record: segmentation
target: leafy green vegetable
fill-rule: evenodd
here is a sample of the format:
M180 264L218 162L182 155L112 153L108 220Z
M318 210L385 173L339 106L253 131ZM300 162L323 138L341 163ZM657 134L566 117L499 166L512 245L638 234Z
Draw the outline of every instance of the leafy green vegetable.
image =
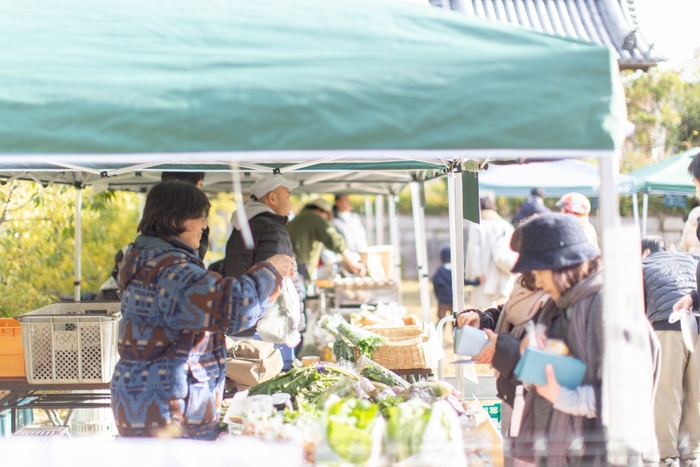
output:
M399 376L366 357L361 357L358 361L358 368L361 368L361 375L372 381L379 382L391 387L399 386L405 388L409 387L409 383Z
M420 450L423 438L431 413L431 405L424 401L419 399L413 399L404 403L386 409L388 414L386 434L386 451L394 462L399 462L416 453Z
M355 362L354 353L352 349L352 344L345 338L341 335L337 335L333 344L333 353L337 361L346 360L351 362Z
M363 463L369 458L372 447L372 431L378 411L378 406L368 401L355 399L344 399L333 404L328 408L327 417L327 439L330 446L340 457L347 461L355 463Z
M351 344L357 347L362 355L365 355L371 358L377 346L387 341L386 338L349 323L338 313L333 315L324 315L318 322L321 327L336 337L336 343L339 337L344 337ZM342 355L349 356L346 350L341 349ZM354 362L354 357L350 358L344 358ZM334 354L338 357L334 345ZM345 345L344 342L341 346Z
M352 372L333 365L315 366L300 368L293 368L285 374L281 374L267 381L252 387L249 391L249 395L265 394L269 395L281 392L289 393L293 398L295 407L299 408L304 402L320 407L331 392L334 385L342 379L359 380L359 376Z

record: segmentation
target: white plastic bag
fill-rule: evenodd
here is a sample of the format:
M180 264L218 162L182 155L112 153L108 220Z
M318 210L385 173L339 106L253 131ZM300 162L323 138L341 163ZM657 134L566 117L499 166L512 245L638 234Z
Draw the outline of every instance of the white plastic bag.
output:
M282 282L280 295L277 299L265 312L257 324L257 333L263 341L286 345L290 347L294 347L299 344L301 337L298 328L301 318L301 305L299 296L294 286L293 281L289 278L285 277Z
M698 337L698 327L696 319L692 309L691 310L681 309L682 310L675 311L669 316L668 323L674 323L680 320L681 324L682 337L687 348L690 352L694 352L695 347Z

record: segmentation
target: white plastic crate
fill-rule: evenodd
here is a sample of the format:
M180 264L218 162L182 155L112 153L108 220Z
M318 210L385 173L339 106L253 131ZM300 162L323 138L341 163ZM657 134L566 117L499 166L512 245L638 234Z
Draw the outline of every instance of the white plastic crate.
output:
M31 384L52 383L60 384L81 383L105 383L110 381L118 358L117 348L118 324L120 317L120 302L71 302L53 304L17 317L21 324L27 381Z

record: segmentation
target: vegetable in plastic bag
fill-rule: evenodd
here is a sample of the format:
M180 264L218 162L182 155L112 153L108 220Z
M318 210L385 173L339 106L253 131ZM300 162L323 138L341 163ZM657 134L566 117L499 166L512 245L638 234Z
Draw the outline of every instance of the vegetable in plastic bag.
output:
M408 382L393 372L383 367L365 356L361 356L357 361L357 365L358 369L362 375L372 381L382 383L390 387L401 387L406 388L410 387Z
M293 282L291 278L285 277L282 282L280 293L277 299L265 312L257 324L257 333L263 341L281 344L284 344L290 347L294 347L299 344L301 337L298 329L301 318L301 303Z
M378 412L377 405L365 400L351 399L346 399L331 404L327 410L327 417L326 436L331 449L343 459L350 462L360 464L365 462L370 456L373 444L372 433Z

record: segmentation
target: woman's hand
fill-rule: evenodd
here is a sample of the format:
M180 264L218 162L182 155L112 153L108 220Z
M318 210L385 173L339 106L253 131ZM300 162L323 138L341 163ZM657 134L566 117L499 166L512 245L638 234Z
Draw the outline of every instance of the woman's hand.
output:
M551 364L547 364L545 368L545 373L547 380L547 384L543 386L534 385L538 393L538 394L553 404L555 403L558 397L561 387L556 380L554 370Z
M477 328L479 328L480 324L480 318L479 314L474 311L464 311L457 316L457 326L462 327L465 325Z
M688 295L683 296L679 301L674 304L673 309L674 312L678 311L682 309L689 310L693 307L693 302L692 297L690 294L686 294Z
M497 342L498 336L490 330L486 329L485 332L489 338L489 342L475 358L475 362L481 364L491 364L495 353Z
M295 273L295 261L293 257L285 254L277 254L267 259L283 277L294 277Z

